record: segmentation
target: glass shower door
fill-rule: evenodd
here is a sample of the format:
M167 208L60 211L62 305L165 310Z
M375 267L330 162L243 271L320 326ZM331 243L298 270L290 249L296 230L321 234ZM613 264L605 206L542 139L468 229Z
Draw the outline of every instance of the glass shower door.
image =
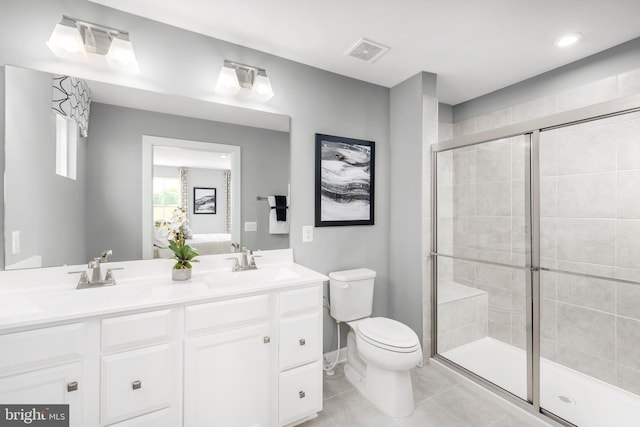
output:
M540 400L541 408L581 427L598 426L637 426L640 417L640 113L632 113L541 132L540 137L540 191L541 319Z
M447 359L523 399L528 397L528 365L527 350L531 341L527 331L530 321L531 293L527 278L530 249L525 198L528 136L519 136L438 152L436 160L437 234L436 244L437 276L437 352Z

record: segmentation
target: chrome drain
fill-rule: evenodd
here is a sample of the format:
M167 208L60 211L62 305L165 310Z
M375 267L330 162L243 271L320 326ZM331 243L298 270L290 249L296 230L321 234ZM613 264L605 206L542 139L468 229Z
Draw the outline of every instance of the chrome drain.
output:
M557 398L562 402L566 404L575 405L576 403L577 402L573 399L567 396L562 395L558 395Z

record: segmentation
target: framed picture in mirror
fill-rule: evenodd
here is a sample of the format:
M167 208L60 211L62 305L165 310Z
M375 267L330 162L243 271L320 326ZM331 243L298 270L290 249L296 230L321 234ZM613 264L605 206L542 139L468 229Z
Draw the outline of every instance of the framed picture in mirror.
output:
M216 188L194 187L194 198L193 196L194 203L193 214L216 214Z

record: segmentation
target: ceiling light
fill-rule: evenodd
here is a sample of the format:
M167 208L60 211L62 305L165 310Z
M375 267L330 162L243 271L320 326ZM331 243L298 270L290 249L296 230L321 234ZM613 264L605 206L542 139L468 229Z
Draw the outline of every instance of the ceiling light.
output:
M110 68L139 73L139 69L128 32L77 19L67 16L63 16L62 21L56 25L47 45L57 56L66 59L88 61L88 53L104 56Z
M89 60L88 59L84 46L83 40L74 20L63 15L62 21L56 25L49 39L46 44L57 56L66 59L85 61Z
M574 44L577 42L581 39L581 35L578 33L570 33L572 34L567 34L563 36L556 40L556 46L561 47L566 47Z
M274 94L269 77L268 77L265 69L252 66L231 61L225 60L222 68L215 88L216 92L221 93L245 96L266 101L272 98Z

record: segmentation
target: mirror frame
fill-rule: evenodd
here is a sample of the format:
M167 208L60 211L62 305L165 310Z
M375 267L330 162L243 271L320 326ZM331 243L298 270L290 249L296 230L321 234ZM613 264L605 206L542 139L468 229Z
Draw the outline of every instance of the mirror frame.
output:
M231 185L231 196L232 200L231 207L232 212L231 229L231 241L242 246L241 233L241 147L239 146L162 137L143 135L142 146L142 223L142 259L153 259L153 148L158 147L164 147L223 153L231 155L232 174Z

